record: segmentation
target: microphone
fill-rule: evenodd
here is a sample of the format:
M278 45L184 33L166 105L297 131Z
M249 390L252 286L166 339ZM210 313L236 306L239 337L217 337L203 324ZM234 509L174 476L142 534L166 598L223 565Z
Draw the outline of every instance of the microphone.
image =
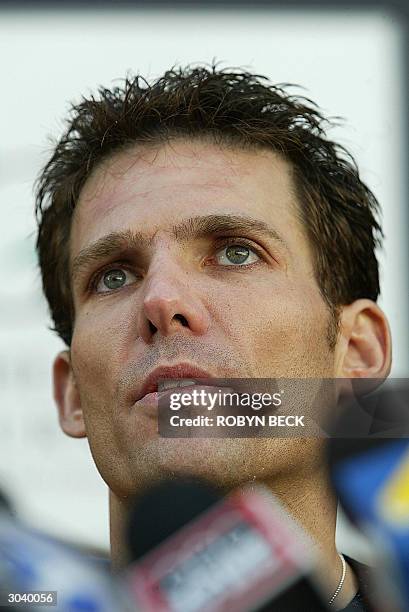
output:
M132 560L138 560L151 550L166 540L190 522L222 499L220 493L211 485L204 481L191 478L185 478L168 481L162 481L160 485L149 489L134 505L128 517L128 527L126 537L128 547Z
M324 612L329 609L324 603L317 580L313 577L313 558L307 551L310 540L292 520L274 497L262 486L251 486L237 490L223 499L210 484L191 478L160 483L138 499L130 513L127 534L131 563L126 572L126 583L143 612L218 612L230 610L245 612L252 610L278 612Z
M368 397L355 399L345 404L328 447L328 456L332 481L342 506L350 520L366 534L374 549L375 563L373 570L373 591L372 606L376 611L409 612L409 441L407 437L409 418L409 388L396 383ZM352 423L358 400L365 411L373 415L373 421L366 436L357 438L344 436L348 433L345 423ZM336 436L340 430L345 438Z
M9 511L10 506L4 495L0 494L0 610L22 610L49 611L51 604L56 604L58 612L84 612L85 610L95 612L129 612L136 609L127 601L127 595L107 572L98 567L73 547L63 544L56 539L29 528L12 516Z

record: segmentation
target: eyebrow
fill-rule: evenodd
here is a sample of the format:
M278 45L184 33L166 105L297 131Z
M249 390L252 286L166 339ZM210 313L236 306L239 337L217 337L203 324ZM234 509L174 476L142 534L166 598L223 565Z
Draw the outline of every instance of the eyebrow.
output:
M178 242L183 243L196 238L202 238L227 232L241 232L267 238L279 244L288 251L288 245L281 235L273 228L263 221L248 216L223 214L192 217L172 227L171 232ZM73 278L92 263L112 256L126 250L137 250L148 247L151 243L156 231L149 235L139 231L126 230L118 232L109 233L82 249L72 262L71 277Z

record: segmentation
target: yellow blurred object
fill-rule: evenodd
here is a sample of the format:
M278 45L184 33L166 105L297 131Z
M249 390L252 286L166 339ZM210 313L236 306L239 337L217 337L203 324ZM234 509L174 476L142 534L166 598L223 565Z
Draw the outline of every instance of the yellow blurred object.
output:
M409 527L409 448L404 456L402 461L399 465L389 481L387 486L381 491L378 502L379 513L381 518L396 526Z

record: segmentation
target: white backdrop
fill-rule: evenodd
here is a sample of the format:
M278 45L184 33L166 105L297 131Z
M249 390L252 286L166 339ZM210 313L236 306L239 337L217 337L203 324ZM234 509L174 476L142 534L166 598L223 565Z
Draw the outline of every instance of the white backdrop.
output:
M85 440L73 440L60 433L51 394L51 360L64 345L50 332L46 306L41 294L34 252L33 182L51 149L47 136L58 136L70 101L94 90L100 84L110 86L131 71L153 78L172 65L221 60L224 66L244 67L269 77L275 82L289 82L304 85L306 95L319 103L327 114L344 116L348 123L330 133L356 155L363 177L378 197L384 210L385 250L382 256L382 304L390 320L394 342L394 375L399 376L409 373L408 306L409 292L406 253L405 203L403 191L405 160L402 127L403 104L400 27L390 15L377 13L223 12L180 11L62 12L0 12L1 137L0 144L1 257L3 264L0 287L1 318L0 323L0 486L8 491L22 514L38 527L88 545L108 547L108 516L107 491L95 469ZM337 537L344 552L365 556L358 540L350 537L341 520Z

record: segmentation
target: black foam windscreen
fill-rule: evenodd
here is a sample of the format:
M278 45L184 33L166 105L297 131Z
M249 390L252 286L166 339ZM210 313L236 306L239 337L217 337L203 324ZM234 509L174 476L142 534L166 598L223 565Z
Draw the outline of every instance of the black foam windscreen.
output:
M194 519L221 500L221 495L215 488L205 481L194 478L184 478L161 482L148 490L139 498L135 499L128 518L127 537L128 550L132 561L136 561Z

